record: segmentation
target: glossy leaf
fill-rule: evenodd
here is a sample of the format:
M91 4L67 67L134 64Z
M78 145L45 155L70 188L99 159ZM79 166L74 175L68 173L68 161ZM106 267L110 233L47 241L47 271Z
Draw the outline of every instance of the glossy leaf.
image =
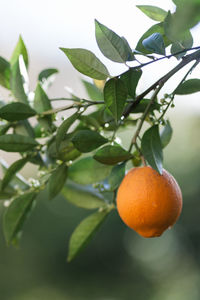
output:
M34 110L29 106L23 103L18 102L14 102L9 104L8 104L0 108L0 118L4 119L8 121L17 121L26 119L35 115L36 115L36 111Z
M80 152L85 153L90 152L104 144L108 142L108 140L98 133L99 132L88 130L80 130L73 136L72 141L75 146Z
M8 135L4 135L0 136L0 149L9 152L22 152L30 150L37 146L38 144L33 138L26 136L14 134L6 134Z
M4 176L2 180L1 187L2 190L4 190L15 175L16 173L22 169L27 162L28 160L27 158L23 158L19 160L14 162L14 163L10 165L10 166L5 172Z
M24 83L22 75L20 69L19 60L18 60L12 65L11 70L11 83L10 81L11 90L14 96L18 101L26 104L28 103L28 99L24 89Z
M95 192L95 191L88 187L84 187L73 183L67 183L62 190L62 194L68 201L76 206L87 209L93 209L103 207L106 205L103 198L101 194Z
M132 158L132 155L127 151L120 146L118 145L107 145L98 150L97 151L94 156L94 159L104 164L111 165L117 164L118 163L129 159Z
M90 99L96 101L103 100L103 95L102 91L93 84L85 80L82 80L83 83L88 95Z
M58 127L56 137L56 147L58 151L60 146L60 145L65 136L68 131L70 127L77 119L79 115L79 113L77 112L75 113L62 122L62 124Z
M58 71L58 70L54 68L49 68L51 69L46 69L40 72L39 77L38 75L38 80L42 82L46 80L51 76L59 72Z
M49 99L48 98L48 97L44 91L39 83L38 83L36 88L34 100L34 106L35 110L39 113L42 113L46 111L51 109L52 107Z
M119 164L115 166L114 166L108 179L108 182L110 186L110 190L114 191L119 186L125 175L125 170L126 164L124 163L120 163L122 164Z
M18 60L20 55L24 56L23 57L23 59L25 63L26 67L28 67L28 55L26 47L23 40L21 36L20 36L17 44L14 50L10 61L11 65L14 65Z
M79 184L90 184L98 182L104 180L110 174L111 168L111 167L100 163L95 160L91 157L87 157L79 160L72 164L69 168L69 170L68 175L71 180Z
M10 89L10 66L9 62L4 59L5 58L0 57L0 85L8 89Z
M142 150L144 157L147 161L151 167L161 174L162 174L162 165L163 157L161 140L160 138L158 125L154 125L146 131L145 132L142 138L141 144Z
M68 168L64 162L63 164L57 167L57 168L52 174L49 179L48 186L49 194L49 198L50 200L57 196L63 187L67 178L68 172Z
M76 69L81 73L95 79L103 80L110 76L108 71L104 64L90 51L85 49L76 48L74 49L60 48L66 55L74 67Z
M173 131L171 125L169 121L168 120L162 131L160 135L162 146L163 148L167 146L169 143L171 139Z
M124 83L121 79L115 78L113 78L106 82L104 89L104 100L107 107L111 112L116 122L119 121L123 113L124 108L127 96L127 91L126 87Z
M180 85L179 85L175 91L175 94L179 95L183 95L195 93L200 91L200 79L190 79L188 80L187 80Z
M95 30L96 40L100 50L107 58L115 62L123 63L127 61L129 56L129 50L124 41L124 40L113 31L107 27L96 20L95 21Z
M166 47L171 44L171 41L166 37L163 26L163 22L159 23L158 23L149 28L142 36L139 40L136 47L136 50L146 54L152 53L152 51L145 48L142 43L144 39L148 38L150 36L154 33L160 33L162 36L164 41L165 47Z
M139 68L139 70L136 70L132 68L129 69L129 70L121 75L120 78L124 83L125 84L129 95L134 98L135 97L136 89L138 83L142 74L142 72Z
M166 17L167 13L166 11L159 7L148 5L136 5L140 10L150 18L154 20L155 21L164 21L165 17Z
M82 221L76 228L72 234L69 243L69 248L67 260L69 262L77 256L80 252L87 244L89 242L105 219L109 212L109 210L102 210L104 211L94 213Z
M17 197L12 201L5 212L3 222L4 232L5 238L8 244L14 244L14 246L17 242L17 237L21 230L25 220L30 212L31 208L32 208L34 199L36 198L37 194L36 192L28 192Z
M150 51L154 53L161 54L161 55L165 55L165 47L163 38L161 34L159 33L154 33L148 37L145 39L144 39L142 43L145 48Z

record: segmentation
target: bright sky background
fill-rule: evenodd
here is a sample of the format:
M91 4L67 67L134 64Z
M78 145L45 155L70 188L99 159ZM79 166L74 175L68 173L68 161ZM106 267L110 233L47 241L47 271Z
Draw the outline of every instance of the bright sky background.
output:
M103 0L99 1L87 0L1 0L0 25L1 30L0 41L0 55L9 59L17 41L19 34L21 34L29 51L30 61L30 68L31 86L34 90L37 75L42 69L50 67L55 67L59 69L60 73L51 91L52 96L67 96L63 86L69 86L76 90L80 88L80 93L84 93L79 79L81 76L76 72L62 52L61 52L58 47L74 48L78 47L88 49L92 51L106 64L109 69L111 74L118 74L123 67L119 64L113 63L103 57L96 44L94 32L94 19L96 19L120 35L126 37L133 49L141 36L154 22L147 17L134 6L138 4L154 5L159 6L167 10L174 10L173 2L170 0L161 1L157 0ZM138 87L142 90L158 78L165 73L177 63L175 59L166 61L161 65L155 62L154 67L144 68L144 86ZM191 106L196 108L196 112L200 113L199 95L190 96L190 104L181 97L181 106L188 110ZM179 75L172 78L167 87L171 91L174 85L182 78ZM199 74L199 67L197 71Z

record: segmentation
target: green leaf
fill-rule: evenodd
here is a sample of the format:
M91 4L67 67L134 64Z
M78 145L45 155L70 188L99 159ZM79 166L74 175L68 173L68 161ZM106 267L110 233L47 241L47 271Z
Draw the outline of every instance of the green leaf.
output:
M105 210L103 211L94 213L82 221L76 228L72 234L69 243L69 250L67 259L68 261L69 262L77 256L80 251L84 248L94 235L97 231L105 219L109 212L109 210Z
M0 200L7 200L12 198L16 193L15 189L13 187L9 186L7 186L3 191L2 186L2 180L0 180Z
M37 195L37 193L35 192L29 192L15 198L10 204L5 212L3 222L4 232L5 238L8 244L13 244L15 245L17 241L17 236L20 232L24 223L25 220L31 209L33 205L33 202Z
M171 44L171 41L166 37L163 26L163 22L159 23L158 23L149 28L142 36L139 40L136 47L136 50L146 54L152 53L152 51L145 48L142 43L144 39L148 38L150 36L154 33L160 33L162 36L164 41L165 47L166 47Z
M175 94L179 95L183 95L195 93L200 91L200 79L190 79L184 82L180 85L179 85L175 91Z
M64 185L67 178L68 172L68 168L64 162L62 165L58 166L54 172L52 174L49 179L48 185L49 193L49 197L50 201L52 199L60 192Z
M23 77L20 70L19 60L18 60L12 65L11 70L11 80L10 84L11 86L11 90L14 96L18 101L26 104L28 103L28 99L24 89L23 83L24 83Z
M166 17L167 13L166 11L158 7L149 5L136 5L136 7L137 7L145 14L150 18L156 21L164 21L165 17Z
M80 152L85 153L90 152L104 144L108 142L108 140L98 133L99 132L88 130L80 130L73 136L72 141L74 145Z
M108 179L108 182L110 186L110 190L114 191L119 186L125 175L125 170L126 164L124 163L120 163L122 164L119 164L115 166L114 166Z
M85 49L76 48L74 49L60 48L66 55L74 67L76 69L81 73L95 79L104 80L108 77L110 76L108 71L104 64L90 51Z
M123 39L114 32L107 27L96 20L95 21L95 30L96 40L100 50L107 58L115 62L123 63L127 61L129 56L129 52L126 44Z
M107 107L111 112L116 122L119 121L123 113L124 108L127 96L127 91L126 87L124 83L121 79L115 78L113 78L106 82L104 89L104 100Z
M17 134L22 135L29 136L34 138L35 136L34 131L31 125L30 124L27 120L21 120L19 121L18 121L14 128L14 133Z
M18 102L14 102L6 105L1 108L0 109L0 118L4 119L8 121L17 121L26 119L35 115L36 115L36 111L34 110L29 106L23 103Z
M6 133L12 126L12 124L10 123L8 123L4 125L0 125L0 135L2 135L6 134Z
M168 120L162 131L160 135L161 140L162 148L166 147L169 143L171 139L173 131L171 125L169 121Z
M34 106L35 110L39 113L42 113L52 108L51 103L48 97L42 88L40 84L41 83L38 83L36 88L34 100Z
M131 97L135 98L136 88L142 74L142 73L141 69L137 70L130 68L129 70L121 75L120 78L124 83L126 86L128 93Z
M145 48L150 51L154 53L161 54L161 55L165 55L165 47L163 38L161 34L159 33L153 33L153 34L148 37L149 38L144 39L142 43Z
M10 61L11 65L14 65L18 60L20 55L24 56L23 57L23 59L25 63L26 67L28 67L28 55L26 47L23 40L21 36L20 36L17 44L15 48Z
M146 131L145 132L142 138L141 144L142 152L144 156L144 157L153 169L154 169L161 174L162 174L162 165L163 157L161 140L160 138L158 125L154 125Z
M51 158L56 159L58 159L64 161L72 161L74 160L82 154L78 151L68 137L61 142L58 151L56 147L56 141L52 142L48 149L48 154Z
M113 165L118 163L129 159L132 158L132 155L127 151L120 146L118 145L108 145L103 147L96 152L94 156L94 159L104 164Z
M6 88L9 89L10 89L10 75L11 71L10 70L10 66L9 62L4 59L5 58L0 57L0 85L1 85Z
M25 180L23 176L17 173L13 176L13 177L11 181L9 183L8 187L5 188L5 190L6 192L8 188L11 188L13 190L15 189L16 185L22 190L26 190L30 188L30 186L26 180ZM4 174L5 174L7 170L9 167L6 162L2 159L0 157L0 163L3 175Z
M176 53L184 50L185 49L191 48L193 44L193 38L190 32L191 31L186 31L183 35L179 41L173 43L171 47L171 54L175 54ZM182 58L185 55L186 51L183 52L176 55L174 56L178 59Z
M79 113L77 112L75 113L69 117L58 127L56 137L56 147L58 151L60 146L60 145L66 134L71 125L76 121L79 115Z
M38 78L38 80L42 82L46 80L51 76L59 72L58 71L58 70L54 68L49 68L51 69L46 69L40 72Z
M88 95L90 99L96 101L103 100L103 94L100 89L99 89L93 84L87 81L83 80L82 81L83 83Z
M2 180L1 187L2 190L4 190L15 175L16 173L22 169L27 162L28 160L27 158L23 158L19 160L14 162L5 172L4 176Z
M104 207L106 204L104 201L103 196L95 191L88 187L81 186L73 183L67 183L67 184L62 190L62 194L68 201L76 206L87 209L92 209Z
M38 144L33 138L26 136L14 134L6 134L8 135L4 135L0 136L0 149L9 152L22 152L30 150L37 146Z
M104 180L110 174L111 168L111 167L100 163L95 160L91 157L87 157L87 158L80 159L80 160L72 164L69 168L68 177L73 181L79 184L90 184L98 182Z

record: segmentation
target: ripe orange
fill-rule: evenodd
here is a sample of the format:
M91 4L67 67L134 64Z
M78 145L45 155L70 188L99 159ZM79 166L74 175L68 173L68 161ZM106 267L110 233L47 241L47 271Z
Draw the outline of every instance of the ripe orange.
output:
M125 176L119 187L117 195L117 209L120 216L126 225L133 229L143 237L156 237L161 235L165 230L173 225L177 220L181 212L182 206L182 195L179 186L173 176L163 169L162 175L149 166L132 168Z

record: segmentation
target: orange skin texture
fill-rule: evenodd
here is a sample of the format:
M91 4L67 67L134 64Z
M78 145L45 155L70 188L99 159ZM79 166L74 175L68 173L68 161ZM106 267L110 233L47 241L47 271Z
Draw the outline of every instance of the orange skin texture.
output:
M182 208L182 195L178 184L172 175L163 169L162 175L149 166L132 168L125 176L119 187L117 195L117 209L120 216L124 223L145 238L156 237L160 236L165 230L174 225L180 215Z

